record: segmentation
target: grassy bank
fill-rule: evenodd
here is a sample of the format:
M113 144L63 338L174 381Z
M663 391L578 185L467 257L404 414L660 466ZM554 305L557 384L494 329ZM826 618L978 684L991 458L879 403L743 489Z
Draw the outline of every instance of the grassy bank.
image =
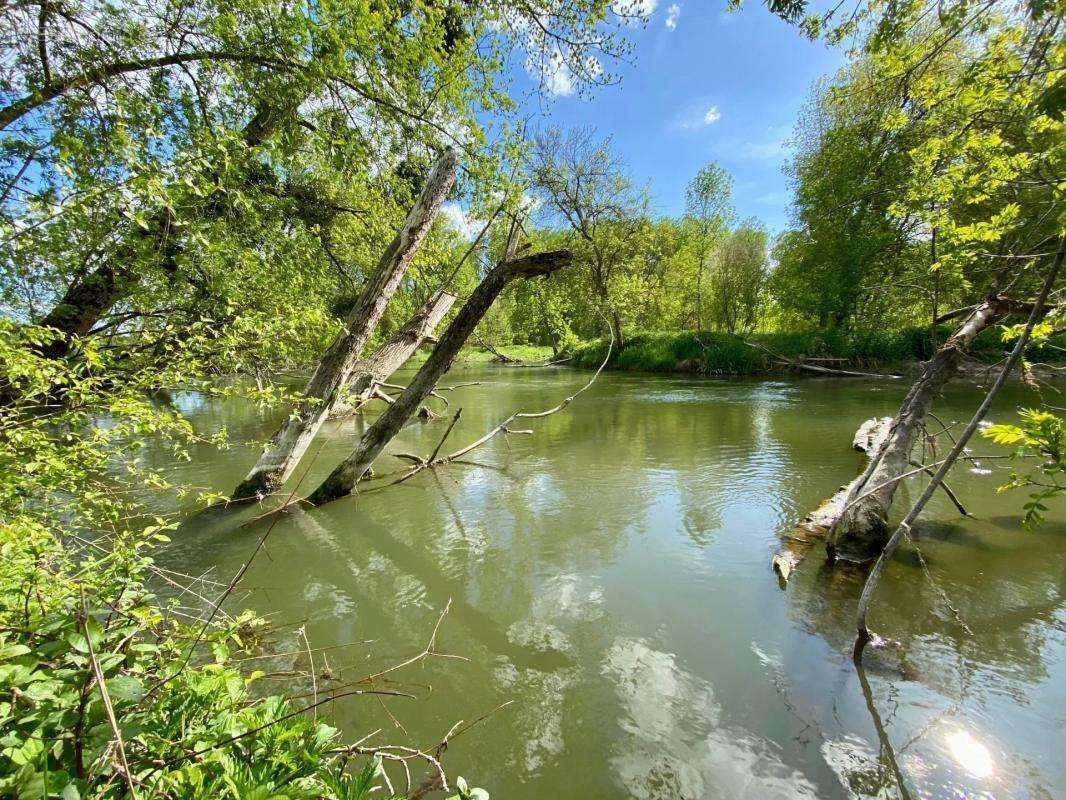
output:
M751 334L743 337L729 334L685 331L677 332L635 332L628 337L623 347L612 353L608 366L613 369L652 372L682 372L702 374L743 375L773 371L781 368L767 352L745 342L751 342L790 359L805 357L843 358L851 368L895 368L930 358L935 348L929 328L912 328L889 332L831 332ZM992 363L1002 357L1005 349L999 329L990 329L979 335L973 350L975 357ZM603 339L582 343L571 353L573 366L595 368L602 362L607 344ZM1057 347L1045 347L1038 358L1049 361L1062 361L1058 347L1066 346L1066 337L1056 337L1053 343ZM946 326L937 330L937 342L942 344L952 331Z
M535 362L551 360L552 355L552 349L546 346L509 344L496 347L498 352L512 359L523 362ZM482 347L472 346L463 349L457 359L455 363L492 363L496 357L494 353ZM421 364L427 359L431 351L427 349L421 349L409 360L408 364Z

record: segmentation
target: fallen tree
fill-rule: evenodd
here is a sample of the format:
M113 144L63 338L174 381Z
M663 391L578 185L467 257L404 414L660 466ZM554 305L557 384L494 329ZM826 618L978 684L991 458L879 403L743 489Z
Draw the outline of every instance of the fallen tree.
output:
M432 391L440 378L451 366L459 351L505 286L516 279L548 275L570 264L570 251L559 250L539 253L503 260L486 275L441 337L429 358L400 395L363 435L355 449L307 499L311 505L320 505L351 493L372 463Z
M783 582L787 582L791 574L816 540L825 536L840 518L852 488L860 480L860 476L839 489L812 512L805 516L785 540L785 546L771 557L771 566ZM853 440L853 448L870 456L876 452L887 435L892 421L889 417L867 419L857 430Z
M968 443L1003 387L1010 372L1021 358L1035 327L1049 308L1046 304L1066 254L1066 236L1060 236L1058 249L1036 301L1031 304L1028 319L995 381L931 479L917 500L888 539L867 579L859 599L856 615L856 639L853 654L856 661L860 661L865 645L874 637L866 624L869 608L885 568L904 538L909 538L912 527L937 489L943 482L947 474L962 455Z
M304 392L304 399L282 424L248 475L233 491L233 500L261 496L277 489L292 472L348 384L357 361L383 314L454 182L457 162L455 151L448 147L439 157L404 223L382 256L375 270L368 279L346 321L344 330L336 337L320 361Z
M433 332L457 299L455 295L444 291L438 291L432 295L408 322L372 353L353 367L351 377L341 397L335 404L330 416L335 418L353 414L365 403L373 397L381 385L414 354ZM391 404L393 398L385 396Z
M978 334L1010 314L1032 311L1033 304L1016 301L996 293L967 312L961 324L925 365L922 373L908 391L885 436L860 477L850 485L838 519L832 525L826 540L827 555L831 561L841 557L856 560L867 560L881 551L887 537L887 520L896 488L913 463L911 453L934 399L957 373L964 356ZM962 316L959 312L952 312L941 319Z
M784 585L817 540L824 538L837 525L848 506L849 497L862 498L861 494L852 494L855 486L861 480L860 476L839 489L799 523L785 539L785 545L771 558L771 566ZM852 443L853 449L865 453L870 457L876 454L888 435L893 421L891 417L874 418L864 421L857 430ZM916 468L898 476L896 482L921 472L933 476L932 468L910 461L911 465ZM968 513L955 494L945 482L940 487L965 517Z

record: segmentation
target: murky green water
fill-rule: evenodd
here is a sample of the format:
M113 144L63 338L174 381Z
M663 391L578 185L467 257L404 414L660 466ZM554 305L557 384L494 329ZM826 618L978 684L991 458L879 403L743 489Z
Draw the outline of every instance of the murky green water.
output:
M911 797L1049 798L1066 796L1066 516L1060 508L1038 533L1022 533L1017 520L1021 500L994 494L1003 472L991 462L960 468L952 484L978 518L966 521L939 497L919 529L930 581L913 549L904 549L888 571L871 618L875 630L902 643L898 650L870 654L866 677L875 720L849 655L859 575L824 570L816 552L782 592L768 559L797 519L855 474L862 457L848 448L861 420L894 411L905 386L849 380L711 380L607 374L564 413L531 423L535 435L501 437L471 456L479 465L456 465L316 510L285 515L242 584L255 589L238 600L273 619L278 652L301 651L301 625L315 653L319 693L377 671L421 650L444 604L453 600L437 645L469 661L432 659L394 675L390 685L420 699L339 699L331 712L350 739L381 727L378 741L432 747L458 720L473 721L507 701L513 701L455 740L443 758L450 774L464 774L499 798L824 798L896 796L894 769L898 766ZM514 409L546 409L589 378L569 369L458 368L448 380L485 380L449 395L464 412L454 443L474 440ZM201 515L182 528L162 560L179 570L229 579L264 532L267 520L240 527L256 511ZM185 396L179 400L204 432L224 426L238 443L268 436L278 420L235 402L216 403ZM259 448L248 444L220 453L204 448L190 464L169 465L177 479L229 491L252 463ZM303 487L308 492L356 441L360 420L330 425ZM447 424L445 419L410 426L393 448L428 453ZM936 409L944 420L966 417L979 395L960 385ZM265 681L288 693L311 692L310 681L281 673ZM293 654L265 665L272 672L307 671L307 655ZM1015 387L994 416L1032 398ZM400 469L401 462L384 457L379 470ZM882 747L879 726L894 750Z

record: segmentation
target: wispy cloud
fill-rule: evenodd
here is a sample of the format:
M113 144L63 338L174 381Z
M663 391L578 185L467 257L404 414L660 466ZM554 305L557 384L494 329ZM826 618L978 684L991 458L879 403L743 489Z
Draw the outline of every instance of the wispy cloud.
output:
M667 14L665 20L665 27L669 30L675 30L678 24L678 20L681 12L681 6L677 3L673 3L667 9Z
M690 104L675 115L669 126L673 130L688 132L696 131L707 127L719 121L722 117L722 113L718 106L707 101L701 100Z
M763 193L754 198L754 202L762 205L775 206L781 206L786 204L791 200L792 196L790 192L786 190L776 190Z
M748 160L779 160L788 156L791 151L791 146L788 140L788 129L782 126L773 126L767 129L765 136L759 139L744 141L737 150L737 157Z

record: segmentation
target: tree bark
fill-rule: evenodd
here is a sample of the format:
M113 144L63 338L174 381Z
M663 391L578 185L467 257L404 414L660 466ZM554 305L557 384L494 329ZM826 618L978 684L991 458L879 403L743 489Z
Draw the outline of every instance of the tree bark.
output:
M1025 305L995 294L972 310L962 323L926 364L921 375L908 391L879 449L872 457L863 475L850 485L843 512L827 538L827 553L831 560L843 555L850 559L866 560L880 552L887 537L887 520L895 492L900 482L899 477L911 468L911 452L917 435L935 398L956 374L965 352L981 332L995 323L1004 315L1018 310Z
M560 250L524 256L502 262L487 274L441 337L429 358L401 394L364 434L356 448L309 497L311 505L321 505L350 493L377 457L434 388L440 378L451 366L460 349L506 285L513 280L551 274L570 263L570 251Z
M344 331L336 337L320 361L304 392L306 398L280 427L244 481L236 487L232 499L242 499L271 492L279 487L291 473L333 408L342 390L348 383L361 352L379 322L390 299L397 289L439 209L454 183L457 158L450 147L440 156L403 225L382 256L377 267L368 280L347 319Z
M1058 250L1035 302L1030 304L1029 317L997 377L968 423L955 441L952 448L925 489L888 539L867 579L859 599L856 615L857 636L853 652L854 659L859 662L866 644L872 637L867 624L869 607L884 570L904 537L909 535L912 527L938 487L942 484L947 474L961 455L1003 387L1010 372L1021 358L1034 328L1050 307L1046 303L1066 254L1066 236L1060 236Z
M771 566L781 579L783 586L817 540L823 537L838 523L854 485L861 480L861 475L840 488L813 511L804 517L785 540L785 545L771 558ZM890 429L892 417L870 418L860 426L853 439L853 450L865 453L872 458L881 446Z
M411 319L370 355L356 364L352 371L352 376L342 396L335 405L330 416L335 418L353 414L361 404L370 398L376 386L387 379L406 362L432 333L457 299L455 295L444 291L439 291L433 295Z

